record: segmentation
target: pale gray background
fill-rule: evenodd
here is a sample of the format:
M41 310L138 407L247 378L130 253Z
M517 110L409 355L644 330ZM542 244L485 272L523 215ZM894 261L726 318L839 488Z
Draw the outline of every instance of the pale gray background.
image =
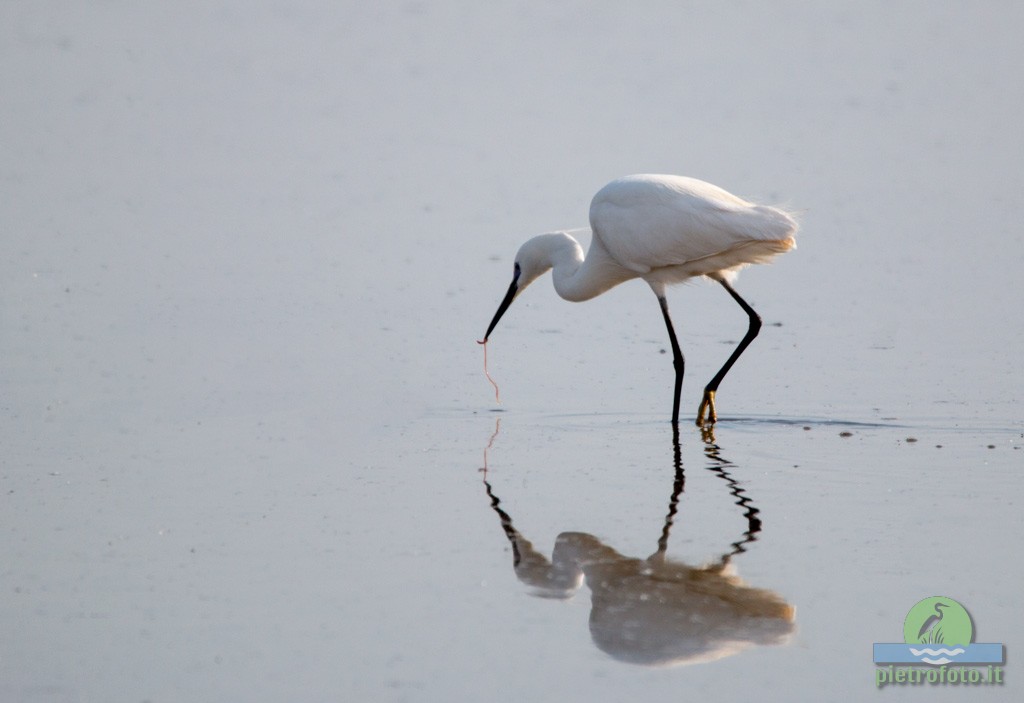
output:
M1023 442L1021 349L1024 72L1021 3L592 2L512 3L218 2L0 4L0 282L0 699L16 701L694 700L865 700L875 695L871 643L900 640L904 614L922 597L948 594L969 607L981 640L1007 643L1005 688L888 690L881 695L919 700L1016 700L1024 618L1020 613ZM612 177L640 171L689 174L800 213L799 249L742 275L737 286L770 323L721 388L716 442L764 520L764 532L735 565L749 584L774 590L797 608L797 631L785 647L759 648L711 664L652 670L615 661L590 642L588 587L567 603L533 598L513 575L511 553L477 471L496 425L487 478L517 527L544 553L563 530L587 531L628 556L653 552L672 488L671 365L660 314L649 288L635 281L581 306L561 302L543 279L515 304L491 339L491 371L503 387L501 414L481 370L480 337L507 285L519 242L550 228L584 226L590 196ZM681 434L687 481L669 554L694 565L719 556L746 526L723 482L708 472L701 434L687 422ZM683 410L695 414L701 388L745 329L744 314L716 287L698 283L670 294L688 365Z

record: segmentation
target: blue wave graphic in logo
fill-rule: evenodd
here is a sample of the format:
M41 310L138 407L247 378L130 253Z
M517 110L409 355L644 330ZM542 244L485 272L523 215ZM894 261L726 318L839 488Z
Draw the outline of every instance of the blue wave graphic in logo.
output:
M1002 643L976 643L968 645L957 645L951 648L922 645L910 645L902 643L875 643L873 646L874 662L880 664L888 664L892 663L942 665L951 663L968 664L1001 664L1004 660L1004 649Z
M943 648L937 649L926 648L918 649L908 645L911 653L915 656L920 657L921 662L934 665L938 665L947 664L956 661L956 657L966 652L965 648L947 649ZM934 660L930 657L942 657ZM953 657L952 659L946 657Z

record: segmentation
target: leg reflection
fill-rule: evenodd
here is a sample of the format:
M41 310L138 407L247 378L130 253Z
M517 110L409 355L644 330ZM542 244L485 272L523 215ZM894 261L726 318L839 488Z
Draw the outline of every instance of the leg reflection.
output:
M762 523L759 516L760 510L753 505L752 501L741 486L729 472L726 468L733 466L732 462L721 456L721 447L714 442L714 437L713 433L704 433L704 453L710 461L707 468L725 481L728 486L730 494L736 498L735 503L743 509L743 514L747 521L747 528L740 540L732 543L732 551L722 557L723 563L727 563L733 557L746 551L746 546L758 540L757 535L762 531Z
M655 554L643 559L621 554L595 536L566 530L557 537L551 560L540 554L513 524L510 514L503 508L485 472L483 484L492 510L498 515L503 532L511 544L516 577L540 597L571 598L585 581L591 592L590 633L596 646L620 661L645 665L679 665L705 662L732 655L756 645L783 644L794 629L795 608L772 591L749 586L739 578L729 561L757 539L761 526L758 510L725 467L733 465L722 457L718 445L705 446L705 455L713 461L709 469L724 479L747 519L747 529L726 554L706 565L694 566L666 557L670 533L679 513L685 481L678 430L673 432L673 480L668 509Z

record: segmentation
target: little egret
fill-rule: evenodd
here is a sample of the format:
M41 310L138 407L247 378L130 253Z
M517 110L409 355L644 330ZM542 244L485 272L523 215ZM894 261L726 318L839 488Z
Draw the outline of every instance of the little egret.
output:
M675 377L672 423L677 424L685 362L668 311L665 286L703 275L720 283L749 316L748 331L726 362L706 386L696 421L699 426L716 422L715 394L722 379L761 329L761 318L731 285L739 270L749 264L762 263L795 247L797 224L791 215L778 208L751 203L709 183L689 177L666 175L632 175L612 181L594 196L589 212L592 239L586 258L578 241L565 232L542 234L523 243L515 257L513 280L480 344L486 344L492 331L518 294L551 268L555 290L562 298L575 302L588 300L630 279L640 278L647 282L658 298L672 348Z

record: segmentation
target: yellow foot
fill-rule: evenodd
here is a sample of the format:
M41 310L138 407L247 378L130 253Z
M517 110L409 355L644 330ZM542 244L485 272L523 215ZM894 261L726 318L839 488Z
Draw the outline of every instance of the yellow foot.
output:
M714 424L717 420L714 401L715 391L711 391L705 390L704 395L699 407L695 425L703 427L706 424Z

